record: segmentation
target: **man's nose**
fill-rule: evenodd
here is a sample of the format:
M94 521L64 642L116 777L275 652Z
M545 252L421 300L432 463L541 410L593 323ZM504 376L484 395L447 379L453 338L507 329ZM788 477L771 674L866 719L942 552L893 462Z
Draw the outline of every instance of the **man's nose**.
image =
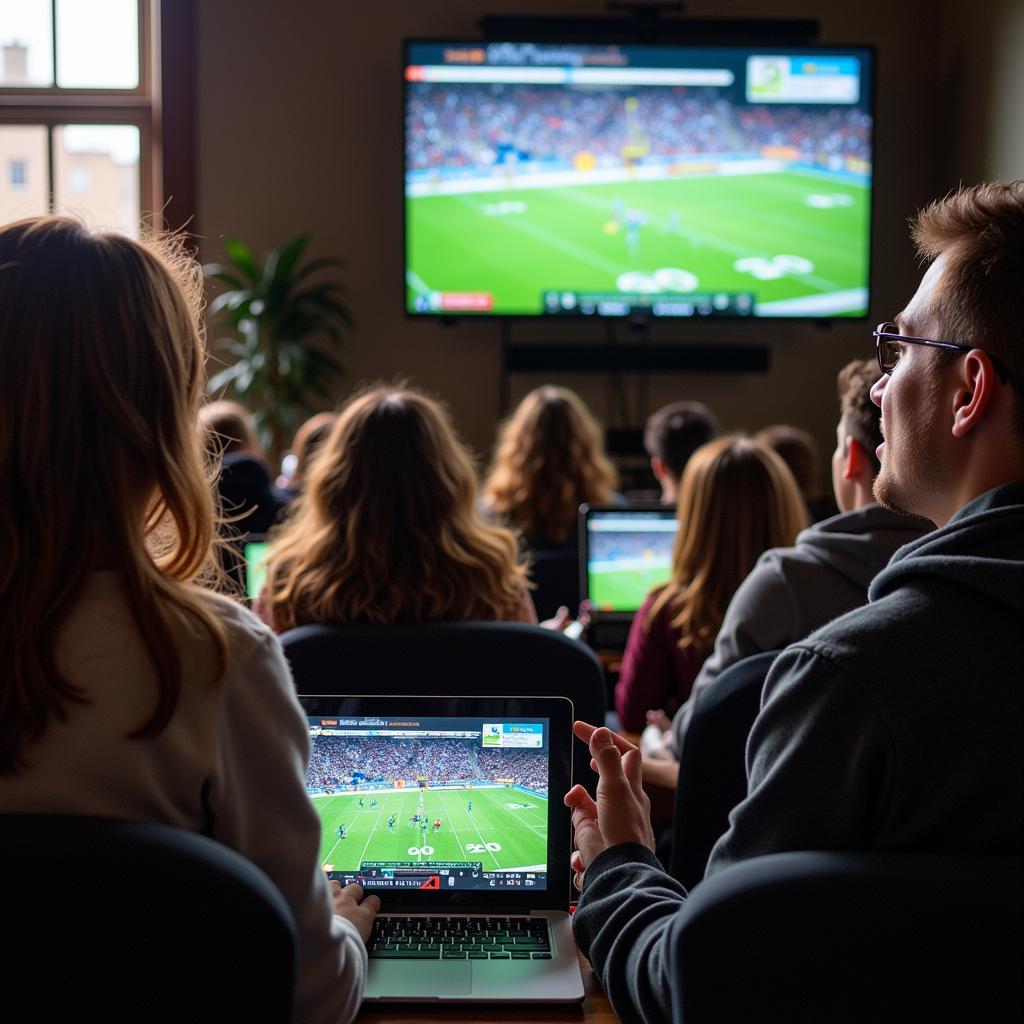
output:
M875 382L870 391L870 399L875 405L881 407L882 401L882 395L887 383L889 379L889 374L884 374Z

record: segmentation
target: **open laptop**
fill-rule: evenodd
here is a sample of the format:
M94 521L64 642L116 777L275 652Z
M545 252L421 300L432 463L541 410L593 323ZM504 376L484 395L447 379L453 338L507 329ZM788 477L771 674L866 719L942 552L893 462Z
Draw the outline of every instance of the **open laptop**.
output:
M675 506L647 503L623 507L613 506L582 505L579 509L581 594L591 604L590 644L597 649L621 649L625 646L633 616L651 589L670 578L677 523Z
M329 875L344 884L355 881L382 899L382 909L369 944L369 970L364 998L369 1001L578 1002L584 994L569 912L570 821L562 797L571 785L572 703L566 698L414 696L300 696L309 724L312 749L306 785L322 822L321 862Z

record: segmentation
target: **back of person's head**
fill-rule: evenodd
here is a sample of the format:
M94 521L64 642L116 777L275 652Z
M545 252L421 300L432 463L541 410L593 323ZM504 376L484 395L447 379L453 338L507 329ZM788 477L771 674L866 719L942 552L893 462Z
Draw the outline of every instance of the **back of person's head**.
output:
M501 429L495 454L483 491L487 504L538 545L562 543L573 535L578 507L582 502L601 504L610 501L618 478L614 467L606 456L600 428L579 396L569 389L547 385L534 390L525 397Z
M292 451L296 458L295 469L290 481L290 487L299 491L305 484L312 461L329 436L338 415L332 412L321 412L307 419L296 431Z
M523 600L525 575L512 532L483 524L476 509L477 488L474 464L441 405L419 390L402 386L375 386L356 395L344 406L314 463L296 511L274 543L268 569L268 595L274 626L280 631L307 622L394 622L514 618Z
M646 621L647 628L666 604L674 616L670 623L680 634L680 646L711 647L733 593L766 549L792 544L798 532L807 525L807 512L796 481L783 460L770 448L755 440L733 435L714 440L696 451L683 472L677 503L678 532L674 548L672 578L658 593Z
M689 459L696 450L714 438L719 430L714 416L704 404L693 401L677 401L656 410L647 420L644 436L644 443L647 453L652 459L656 458L676 480L680 478Z
M222 456L245 452L258 456L259 448L255 425L251 414L239 403L227 400L218 400L205 405L200 409L199 424L208 433L210 446L215 450L220 450Z
M851 361L838 373L837 384L841 412L840 421L842 432L857 443L868 463L872 478L878 474L881 465L875 451L883 442L880 425L881 417L881 408L870 400L870 392L879 375L877 362L873 359Z
M821 497L824 492L822 462L820 448L812 435L806 430L787 424L778 424L763 428L754 435L754 439L772 449L786 463L794 477L806 501L812 502Z
M1005 183L997 182L964 188L922 209L913 223L913 237L922 258L931 259L946 255L946 266L937 288L931 311L937 316L935 338L983 349L1005 364L1014 393L1018 441L1024 442L1024 332L1021 327L1021 284L1024 280L1024 179ZM936 358L956 359L959 354L937 351Z
M3 700L0 704L0 772L16 771L24 762L21 751L41 736L50 720L68 714L70 703L88 701L57 669L56 637L94 570L113 570L138 626L159 683L153 714L133 735L156 735L173 715L182 683L175 634L184 618L207 630L221 671L225 653L224 632L190 582L209 562L214 522L213 504L195 424L204 386L204 347L199 315L203 284L199 268L173 239L143 244L118 234L94 233L70 218L49 216L18 221L0 229L0 582L0 641Z

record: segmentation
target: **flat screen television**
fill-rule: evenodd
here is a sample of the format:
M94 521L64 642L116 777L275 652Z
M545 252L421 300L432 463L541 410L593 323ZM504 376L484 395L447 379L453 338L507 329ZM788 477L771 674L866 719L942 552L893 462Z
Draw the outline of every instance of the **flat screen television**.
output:
M405 276L407 313L422 316L729 317L864 318L869 304L873 113L873 54L869 48L556 44L552 43L407 41L405 45Z

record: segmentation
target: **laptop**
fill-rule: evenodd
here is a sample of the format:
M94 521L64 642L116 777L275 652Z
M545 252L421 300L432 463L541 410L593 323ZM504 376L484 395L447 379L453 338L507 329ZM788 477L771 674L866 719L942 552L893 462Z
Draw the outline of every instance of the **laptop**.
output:
M345 696L300 696L309 726L312 750L306 785L322 824L321 863L329 875L344 885L354 881L381 898L382 910L369 943L369 969L364 998L368 1001L566 1003L581 1001L584 991L570 919L570 819L561 798L571 785L572 702L559 697Z
M626 506L582 505L579 510L581 594L591 605L590 643L594 648L620 650L624 648L634 615L652 588L668 581L671 575L673 550L678 526L675 507L653 503Z

